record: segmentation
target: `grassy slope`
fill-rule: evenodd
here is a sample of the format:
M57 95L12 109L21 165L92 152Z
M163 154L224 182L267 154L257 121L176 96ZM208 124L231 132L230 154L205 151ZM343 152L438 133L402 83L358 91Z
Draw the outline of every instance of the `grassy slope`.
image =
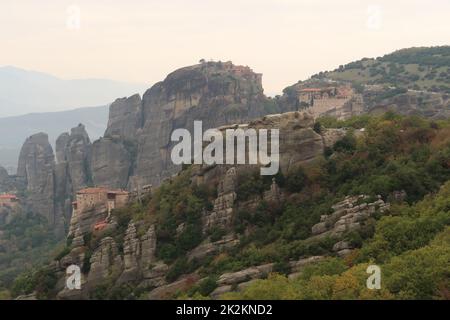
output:
M450 93L450 46L442 47L420 48L403 49L376 59L364 59L344 65L333 71L317 74L312 78L328 78L336 80L342 80L362 84L378 84L382 85L403 87L409 89L434 91Z

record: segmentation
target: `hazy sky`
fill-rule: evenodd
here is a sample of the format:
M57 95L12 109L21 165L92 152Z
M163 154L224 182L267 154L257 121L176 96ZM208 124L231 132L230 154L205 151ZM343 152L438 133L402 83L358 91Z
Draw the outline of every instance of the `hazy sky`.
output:
M381 55L403 47L441 45L450 44L450 0L444 0L271 0L88 0L0 0L0 65L10 65L50 73L63 78L103 78L151 84L162 79L176 68L197 63L200 58L228 61L249 66L264 74L263 80L266 93L277 94L285 87L320 71L331 69L356 59Z

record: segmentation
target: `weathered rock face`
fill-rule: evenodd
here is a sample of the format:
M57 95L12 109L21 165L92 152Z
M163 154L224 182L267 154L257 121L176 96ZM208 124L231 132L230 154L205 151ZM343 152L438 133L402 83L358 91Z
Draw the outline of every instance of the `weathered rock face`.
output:
M104 221L107 217L107 209L106 205L100 205L78 212L71 217L69 232L68 236L73 237L78 241L76 242L81 242L82 237L89 232L91 232L94 225L100 221Z
M140 254L140 243L136 233L136 229L135 224L131 222L128 227L124 239L124 263L125 271L133 271L137 269L138 265L138 257Z
M195 248L190 252L188 254L188 260L197 259L201 259L208 255L216 253L224 249L233 247L239 244L239 240L237 239L235 235L231 234L224 237L220 240L214 242L210 242L204 243Z
M325 144L337 140L342 136L340 131L334 135L329 132L325 138L313 130L314 119L311 113L294 111L281 114L269 115L246 124L239 125L240 128L249 129L280 129L279 140L280 170L286 174L292 169L316 160L323 155ZM214 201L213 210L204 212L202 220L204 233L214 228L229 229L233 221L237 197L236 190L237 176L240 171L253 170L258 166L241 165L230 166L210 166L204 165L194 169L193 180L197 183L205 183L209 185L215 185L215 181L220 177L217 183L217 197ZM278 203L282 201L283 195L274 180L270 189L263 193L262 199L256 198L247 203L239 204L246 209L251 208L252 204L258 205L261 200ZM228 129L236 129L237 125L221 126L219 130L223 133Z
M57 163L55 167L55 186L56 212L58 216L62 217L66 226L70 220L71 212L71 203L73 199L74 192L86 187L91 184L91 172L90 167L91 145L90 140L84 126L80 125L71 129L71 133L64 133L59 136L56 142L56 157Z
M264 277L274 271L274 263L267 264L251 267L243 270L231 273L225 273L220 276L217 282L218 286L211 294L211 297L215 299L219 298L223 294L237 289L238 291L242 290L256 280ZM296 261L292 261L288 264L292 273L288 276L291 278L297 277L302 271L304 267L318 262L324 259L324 256L313 256Z
M26 189L28 196L25 202L32 212L39 214L46 218L51 226L60 222L55 215L55 208L54 204L55 200L54 194L55 186L55 176L54 172L55 166L55 159L53 150L48 140L47 134L39 133L28 138L25 142L20 152L17 175L26 185Z
M144 94L143 101L143 125L139 141L136 169L136 173L141 179L143 183L159 184L161 180L172 175L181 169L177 166L173 165L170 159L170 153L172 145L170 138L171 132L178 128L185 128L192 132L194 119L203 121L203 129L207 129L230 123L241 123L258 117L266 113L263 106L266 99L263 93L260 75L256 74L250 69L245 67L235 66L230 63L206 63L191 67L183 68L172 73L162 82L155 85Z
M203 121L204 130L225 124L244 122L267 113L264 106L268 100L263 94L261 75L255 73L248 67L235 66L231 63L209 62L180 69L172 73L163 81L156 84L145 93L142 100L138 95L117 100L111 105L109 122L104 138L94 143L93 147L91 165L94 184L115 187L135 187L134 182L142 186L149 184L157 185L164 179L178 172L181 168L173 164L169 157L173 144L170 140L172 131L178 128L186 128L192 132L194 119ZM129 179L132 175L137 179Z
M116 137L125 140L132 141L136 139L136 130L142 126L142 101L140 95L136 94L128 98L120 98L111 104L109 112L109 119L107 129L105 133L105 137Z
M313 237L324 237L328 236L333 237L340 238L348 232L359 230L363 227L369 218L377 212L383 213L389 210L390 204L383 201L380 196L377 201L370 203L367 201L368 197L363 195L357 196L348 196L342 201L332 206L334 212L329 215L322 215L319 223L315 224L312 228ZM340 255L344 255L348 253L352 247L347 241L338 241L332 249Z
M281 114L268 115L260 119L253 121L248 124L248 128L261 129L280 129L279 138L280 168L283 173L287 173L290 169L300 165L305 164L317 158L317 156L323 154L324 144L322 137L312 129L314 122L314 118L312 113L306 111L300 112L288 112Z
M130 222L126 231L124 238L123 254L124 268L123 272L118 280L119 283L122 283L135 280L141 277L145 273L142 271L147 271L151 265L155 261L156 241L155 227L153 224L141 238L138 237L136 227L134 223Z
M141 259L140 263L143 270L148 269L149 266L155 261L155 257L157 240L156 234L155 227L153 224L144 235L141 239Z
M248 67L236 66L230 63L210 62L180 69L168 75L165 80L156 84L145 93L142 100L139 95L118 99L110 106L110 115L105 137L93 143L90 166L93 184L117 188L133 188L150 184L159 185L161 181L172 176L180 170L180 166L173 164L170 158L171 151L174 144L171 140L171 133L178 128L184 128L192 132L194 120L202 120L203 130L235 123L246 123L272 112L298 110L295 105L283 103L284 100L270 99L264 95L260 75L255 73ZM294 163L305 161L314 157L316 150L322 147L321 137L310 128L315 118L312 114L307 116L303 113L292 113L290 117L267 117L258 124L264 126L283 127L286 133L282 135L284 149L279 151L285 155L281 165L287 169ZM298 145L299 139L303 139L301 159L297 159L299 152L292 152L292 144ZM62 141L68 137L61 137Z
M169 269L168 265L165 264L161 262L157 262L151 269L144 269L142 270L143 274L143 280L140 285L145 288L162 286L166 284L166 280L165 277Z
M92 256L90 260L91 266L90 271L88 276L88 280L89 286L93 286L97 285L106 279L110 274L114 272L119 273L122 268L123 264L121 258L118 254L118 249L114 239L110 237L107 237L102 239L99 246L95 251Z
M132 160L130 155L123 142L112 138L106 137L94 142L92 148L92 155L90 164L92 171L93 185L113 188L126 188L127 186L132 164Z
M185 291L192 287L192 285L200 280L200 277L196 274L193 274L186 276L179 280L165 285L160 286L153 290L148 294L147 299L152 300L165 300L173 298L177 292Z
M90 182L90 167L89 163L91 152L91 142L83 124L80 125L71 129L70 135L62 134L58 139L56 143L56 147L57 163L67 163L68 169L68 173L70 177L72 188L75 191L87 187Z
M233 210L234 204L237 198L237 195L235 191L236 187L236 168L232 167L226 173L223 180L219 182L218 191L218 196L214 203L214 207L212 211L204 215L203 220L203 231L206 232L211 229L215 227L226 228L230 227L232 221L233 215Z

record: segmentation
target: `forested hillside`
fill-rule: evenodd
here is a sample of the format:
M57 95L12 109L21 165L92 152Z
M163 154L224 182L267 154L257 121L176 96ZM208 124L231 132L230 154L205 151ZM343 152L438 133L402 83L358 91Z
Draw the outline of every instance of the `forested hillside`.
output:
M167 283L160 288L139 276L125 281L114 270L100 283L89 289L89 297L99 299L135 299L152 297L156 292L166 298L183 298L306 299L356 299L363 298L412 299L448 299L450 248L449 244L450 202L450 121L435 122L416 117L407 117L387 113L379 117L366 115L343 121L323 117L314 127L315 132L325 132L331 128L344 128L346 134L332 146L325 149L324 154L315 161L292 170L278 174L273 181L250 170L239 171L237 178L237 209L230 227L214 228L202 233L202 217L205 211L210 210L217 195L211 185L191 182L196 167L185 168L177 177L165 183L144 201L113 212L117 226L114 231L91 234L85 238L85 260L82 268L87 274L92 267L89 259L108 237L117 244L118 250L127 256L131 221L136 227L136 234L141 237L152 224L156 226L156 263L149 267L152 274L158 270L160 283ZM331 217L337 203L349 201L349 196L356 196L356 209L373 206L373 214L365 218L358 228L350 229L343 233L318 233L316 226ZM12 288L12 295L27 294L36 290L39 298L54 298L58 289L54 268L49 267L21 276ZM382 269L382 290L366 289L366 269L369 264L376 264ZM268 272L248 275L239 281L249 281L245 286L224 284L233 282L240 270L262 270L264 265ZM275 183L279 186L283 201L268 201L264 195ZM229 237L236 239L231 245L208 251L211 246L226 242ZM55 259L60 259L71 251L71 238L66 247ZM303 266L300 272L292 273L305 260L317 262ZM205 254L198 255L198 248L203 248ZM346 250L336 251L338 243Z

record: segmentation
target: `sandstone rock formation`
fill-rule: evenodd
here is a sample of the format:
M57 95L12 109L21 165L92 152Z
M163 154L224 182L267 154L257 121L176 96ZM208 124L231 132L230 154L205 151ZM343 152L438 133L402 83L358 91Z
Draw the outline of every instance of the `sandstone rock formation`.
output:
M118 250L117 245L113 238L107 237L101 240L99 247L95 250L90 259L90 265L91 263L90 271L88 276L88 280L89 286L94 286L99 284L106 280L109 275L114 272L119 273L122 267L122 262L121 258L118 254Z
M38 133L28 138L25 142L21 150L19 159L17 176L25 183L28 196L25 202L31 211L46 218L51 225L56 225L61 221L55 215L55 208L54 204L55 200L55 159L53 150L48 140L47 134L43 133Z
M215 227L226 228L230 227L232 221L233 215L233 209L234 203L237 197L235 190L236 186L236 169L233 167L227 171L223 180L219 183L218 190L218 196L214 203L214 207L212 211L204 215L203 220L203 231L206 232L211 229Z
M235 290L236 287L238 291L242 290L253 282L258 279L264 278L272 272L274 272L274 263L266 264L248 268L243 270L231 273L225 273L220 276L217 282L218 286L211 294L211 297L217 299L223 294ZM300 274L305 266L319 262L325 258L322 256L312 256L296 261L292 261L288 264L291 270L290 278L295 278Z
M76 191L86 187L91 183L90 161L91 151L91 142L83 124L81 124L76 127L71 129L70 135L66 133L61 135L56 142L56 158L58 164L66 163L73 191Z
M229 123L239 123L254 119L267 113L264 106L268 99L264 96L260 74L256 74L249 67L236 66L231 63L209 62L180 69L168 75L165 80L156 84L145 93L142 100L138 95L117 100L110 106L110 118L104 138L93 144L91 165L94 184L118 188L126 186L133 189L134 180L141 187L150 184L157 185L163 180L178 172L181 168L173 164L169 157L173 144L170 139L172 131L178 128L193 130L193 120L202 120L204 130Z
M127 229L124 237L123 254L124 268L123 272L118 280L119 283L122 283L135 280L139 278L143 275L143 270L148 270L154 261L155 260L156 242L155 226L153 224L139 240L135 224L131 221ZM154 274L150 275L146 274L151 278L155 278Z
M76 191L86 187L91 184L91 172L90 168L91 146L89 137L85 129L84 125L81 124L76 127L71 129L71 133L64 133L59 136L56 142L56 153L55 180L55 200L56 212L58 216L63 218L64 224L67 228L71 215L71 203L74 198L74 194Z
M146 288L153 288L162 286L166 284L166 280L165 277L169 269L168 265L165 264L161 262L156 262L154 266L152 268L148 269L149 268L145 269L142 270L143 276L143 280L140 285L141 287Z
M108 137L115 137L125 140L132 141L136 139L136 130L142 126L142 101L140 95L136 94L128 98L120 98L111 104L109 112L109 119L105 136Z
M93 143L91 164L92 172L92 177L94 185L112 188L126 188L128 183L129 175L131 168L132 160L130 155L123 142L112 138L106 137L96 141Z
M316 133L312 128L314 123L314 117L310 112L306 111L296 112L288 112L281 114L268 115L260 119L250 122L248 127L258 129L279 129L279 144L280 168L283 173L286 173L297 166L310 162L323 154L324 146L323 140L320 134Z
M197 259L201 259L209 255L215 254L219 252L224 249L231 248L239 244L239 240L232 234L231 234L224 237L220 240L213 242L207 242L202 244L198 246L192 250L187 254L189 260Z
M321 216L320 222L316 224L312 228L313 238L330 236L333 237L340 238L347 232L359 230L363 227L369 218L377 212L383 213L389 210L390 204L383 201L380 196L377 201L368 203L368 197L364 195L357 196L348 196L342 201L332 206L333 213L329 215L325 215ZM341 241L334 245L333 250L340 255L345 255L352 248L349 242Z
M156 240L156 235L155 226L151 225L147 231L141 239L141 257L140 265L141 263L141 268L145 270L148 269L155 260L156 246L157 245Z

